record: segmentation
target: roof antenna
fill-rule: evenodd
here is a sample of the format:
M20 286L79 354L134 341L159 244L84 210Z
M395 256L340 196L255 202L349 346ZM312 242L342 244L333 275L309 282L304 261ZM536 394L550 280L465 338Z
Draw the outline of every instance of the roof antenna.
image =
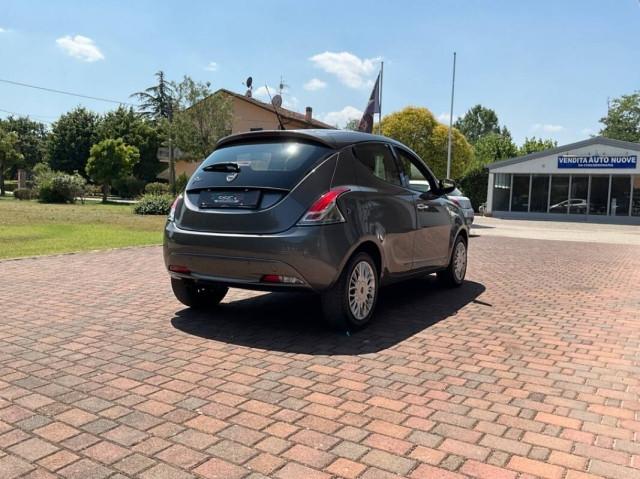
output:
M281 130L286 130L286 129L283 124L282 119L278 111L278 109L282 104L282 99L281 95L277 94L272 98L269 89L267 85L265 83L265 87L277 117Z
M279 90L278 94L282 95L283 91L290 85L285 84L284 81L282 74L280 77Z

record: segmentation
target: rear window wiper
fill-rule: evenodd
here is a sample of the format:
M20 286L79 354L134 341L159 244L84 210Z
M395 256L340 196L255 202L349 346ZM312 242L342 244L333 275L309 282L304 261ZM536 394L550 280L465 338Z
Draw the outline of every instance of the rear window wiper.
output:
M220 163L217 163L206 166L203 169L203 171L224 172L236 172L236 173L240 172L240 168L237 163L229 162L224 162Z

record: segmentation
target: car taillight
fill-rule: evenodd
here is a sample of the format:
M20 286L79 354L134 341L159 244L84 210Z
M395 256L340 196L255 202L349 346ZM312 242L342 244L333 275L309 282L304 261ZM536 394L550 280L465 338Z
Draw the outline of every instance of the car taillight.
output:
M171 206L168 216L168 220L169 222L173 222L175 217L175 213L178 202L182 199L182 194L179 194L174 201Z
M319 197L300 220L297 225L313 225L337 223L344 222L345 220L336 203L339 196L349 191L349 188L343 187L339 187L330 190Z
M462 207L460 203L457 199L453 198L450 197L449 200L451 201L459 207Z

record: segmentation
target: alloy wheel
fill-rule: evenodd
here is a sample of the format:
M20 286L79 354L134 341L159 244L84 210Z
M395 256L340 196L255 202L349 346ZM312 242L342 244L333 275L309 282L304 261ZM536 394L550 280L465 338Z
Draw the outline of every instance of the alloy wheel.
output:
M360 261L355 266L352 271L349 281L348 288L348 297L350 310L356 320L364 320L370 313L374 303L376 288L375 274L371 265L366 261Z
M456 246L454 253L454 257L453 272L457 281L461 282L464 278L466 273L467 261L466 246L463 241L459 241Z

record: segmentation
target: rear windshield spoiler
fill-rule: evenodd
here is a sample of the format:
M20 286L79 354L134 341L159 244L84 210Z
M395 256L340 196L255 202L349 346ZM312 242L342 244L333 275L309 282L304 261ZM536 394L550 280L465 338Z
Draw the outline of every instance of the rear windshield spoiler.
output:
M309 143L313 143L330 148L334 149L335 145L332 141L323 139L315 135L311 135L300 131L290 130L262 130L231 135L223 138L218 141L216 148L217 149L223 146L228 146L232 144L245 142L249 140L253 141L268 140L278 140L295 139L304 141Z

